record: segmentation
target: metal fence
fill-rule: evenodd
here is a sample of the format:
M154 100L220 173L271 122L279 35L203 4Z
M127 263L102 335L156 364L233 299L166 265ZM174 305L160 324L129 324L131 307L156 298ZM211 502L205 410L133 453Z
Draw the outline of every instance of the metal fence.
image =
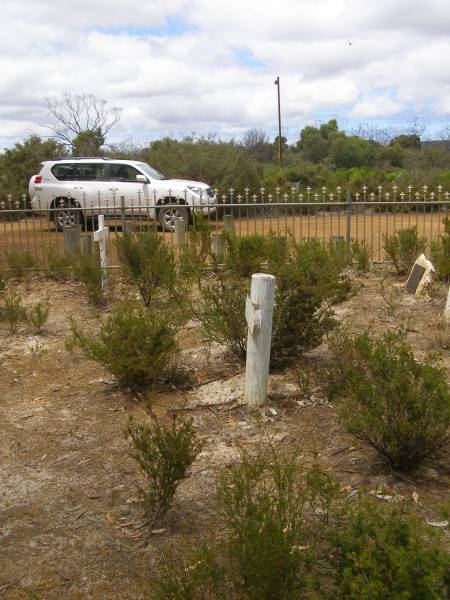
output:
M359 192L352 195L339 188L331 192L324 187L316 193L310 188L282 193L278 187L272 194L261 188L256 194L247 189L239 193L232 189L222 194L216 191L216 196L186 212L179 213L183 198L173 199L164 209L173 210L173 225L180 215L194 218L188 229L195 229L195 214L204 213L212 233L219 233L227 228L233 228L236 235L242 236L257 233L265 235L290 236L295 240L315 238L324 242L340 240L350 245L353 240L366 242L373 261L385 261L384 236L405 228L417 227L418 233L429 242L442 236L444 219L449 216L450 194L440 186L434 192L425 186L415 190L409 185L404 191L393 185L389 190L380 186L373 193L364 185ZM92 237L98 214L103 214L110 230L109 265L118 265L115 241L127 229L142 233L156 230L170 244L176 244L176 237L172 231L163 231L157 221L158 211L152 198L115 196L104 199L98 194L96 200L89 203L82 200L55 203L48 209L41 206L39 197L32 205L26 195L16 199L9 197L0 203L0 261L4 263L9 252L28 252L39 263L45 262L50 253L65 253L68 233L79 222L86 238ZM61 227L61 215L65 220L65 226Z

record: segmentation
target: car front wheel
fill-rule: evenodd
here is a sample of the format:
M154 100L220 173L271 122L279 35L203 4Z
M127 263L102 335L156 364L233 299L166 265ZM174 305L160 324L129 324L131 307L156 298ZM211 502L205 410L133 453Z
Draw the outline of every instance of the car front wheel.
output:
M63 231L71 228L78 224L82 224L83 219L80 209L75 208L74 203L67 199L58 199L54 208L53 214L53 218L57 231Z
M181 206L164 206L159 209L158 216L158 220L163 230L163 231L172 232L175 230L175 222L182 219L185 223L189 223L190 219L190 212L188 207L180 205Z

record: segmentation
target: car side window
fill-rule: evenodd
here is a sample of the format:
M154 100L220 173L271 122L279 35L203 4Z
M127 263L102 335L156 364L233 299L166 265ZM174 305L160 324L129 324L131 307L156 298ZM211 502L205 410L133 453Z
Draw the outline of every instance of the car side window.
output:
M61 163L53 166L51 170L56 179L63 181L103 181L104 175L104 164L100 163Z
M136 182L136 175L141 174L139 171L130 165L122 164L109 164L109 181L122 182Z
M74 169L75 165L72 163L63 163L54 165L51 169L52 174L60 181L73 181L75 174Z
M104 163L78 163L76 171L76 181L103 181L104 177Z

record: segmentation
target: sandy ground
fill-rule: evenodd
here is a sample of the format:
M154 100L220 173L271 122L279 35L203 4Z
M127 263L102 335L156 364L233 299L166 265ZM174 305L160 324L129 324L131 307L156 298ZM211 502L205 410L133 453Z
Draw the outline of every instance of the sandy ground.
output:
M346 494L363 487L371 489L386 485L406 497L418 492L424 517L434 518L438 504L449 498L450 471L446 453L406 479L389 471L371 451L344 434L336 422L335 409L325 400L318 372L327 356L326 343L304 357L292 371L270 375L270 389L275 399L255 414L242 407L243 367L216 345L205 346L197 323L189 322L180 338L182 363L192 369L195 388L188 390L174 389L156 394L155 411L162 420L169 418L168 409L187 407L205 447L192 468L192 475L180 487L161 533L148 536L145 515L137 497L138 470L122 432L130 414L140 420L147 419L142 396L119 388L109 373L76 351L71 355L65 349L69 315L76 315L80 325L95 331L101 315L88 304L83 288L77 283L60 284L38 276L17 285L27 305L48 294L51 305L50 319L42 335L34 337L24 325L12 337L4 324L0 325L0 416L0 598L9 600L28 599L54 600L69 599L135 600L147 598L148 580L170 547L187 547L214 529L214 480L220 468L238 458L240 447L252 448L268 437L287 448L302 447L307 462L318 460L338 477ZM445 300L445 287L436 285L431 299L418 299L404 292L402 281L389 276L382 294L379 272L355 278L356 294L336 309L338 318L356 332L369 328L380 331L406 324L409 339L419 356L431 350L443 352L443 363L450 375L450 331L440 322ZM299 387L299 373L311 373L307 391ZM298 393L287 401L278 398L286 391Z
M243 209L235 218L235 229L240 236L255 233L267 234L272 231L278 235L293 235L295 239L314 238L326 241L333 237L345 237L346 227L345 209L338 212L319 212L315 214L293 215L287 207L278 217L264 216L250 208L246 214ZM436 239L443 230L442 221L446 211L401 213L377 213L365 208L365 212L352 212L350 230L352 240L366 240L371 250L373 261L384 260L383 235L405 228L416 226L420 235L429 240ZM64 237L62 233L57 233L53 224L42 216L38 218L29 218L14 222L6 220L0 222L0 261L4 259L4 251L17 250L30 252L40 260L45 260L47 248L54 247L61 253L64 248ZM118 264L114 242L114 237L121 234L121 223L116 220L108 221L111 233L110 256L110 264ZM135 227L144 231L149 227L155 227L155 222L135 221ZM223 223L211 216L211 230L218 232L223 229ZM174 236L170 233L164 234L167 243L174 244Z

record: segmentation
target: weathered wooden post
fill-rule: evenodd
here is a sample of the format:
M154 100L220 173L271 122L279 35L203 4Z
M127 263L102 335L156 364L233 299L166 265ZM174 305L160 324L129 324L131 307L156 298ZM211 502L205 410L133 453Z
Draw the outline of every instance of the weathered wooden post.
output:
M87 233L83 234L81 234L80 239L80 251L81 255L83 255L87 256L92 254L93 245L92 242L92 238L91 234Z
M246 299L245 313L248 326L245 390L245 400L250 406L257 407L266 401L272 331L272 322L275 286L275 277L271 275L258 273L252 276L250 297Z
M184 246L186 242L186 230L185 223L184 219L181 218L174 221L175 246L179 247Z
M211 248L212 252L218 261L222 260L225 254L226 247L226 243L225 239L221 233L213 233L211 237Z
M65 253L69 255L77 254L80 250L80 249L81 224L76 224L69 228L64 228L64 243Z
M100 264L102 272L102 289L105 290L107 286L107 261L106 242L108 238L109 232L109 228L104 226L104 215L98 215L98 230L94 232L94 241L99 243L100 260Z
M234 218L232 214L228 214L230 215L224 215L223 217L224 231L229 233L231 235L235 235L235 229Z
M446 304L444 311L444 320L450 324L450 286L449 289Z

